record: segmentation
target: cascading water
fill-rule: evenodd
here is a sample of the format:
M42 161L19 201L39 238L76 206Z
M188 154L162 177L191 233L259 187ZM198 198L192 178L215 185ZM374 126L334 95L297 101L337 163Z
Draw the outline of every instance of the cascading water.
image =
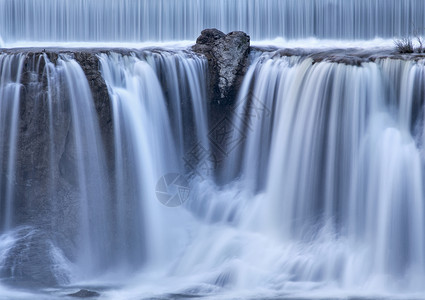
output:
M373 39L377 37L388 38L410 34L421 34L425 25L424 21L425 5L422 0L271 0L264 1L256 0L219 0L211 1L189 0L118 0L68 0L64 1L46 0L0 0L0 34L6 44L26 41L41 42L69 42L74 41L131 42L181 40L195 40L201 30L215 27L225 32L239 30L247 32L254 40L273 39L279 37L290 39L308 38L313 37L331 39Z
M176 232L170 232L170 229L184 223L175 212L164 210L160 202L155 200L155 187L157 179L168 172L183 172L183 158L187 136L194 135L201 139L206 136L206 106L204 101L205 89L205 62L199 58L182 53L175 54L169 53L158 54L142 53L138 56L124 56L113 53L109 55L104 54L100 56L101 70L109 90L114 115L115 139L115 160L117 173L115 180L117 199L121 199L116 208L120 217L124 219L118 221L120 245L129 245L122 255L133 268L138 263L144 265L157 264L165 261L177 250L167 247L168 241L176 237ZM166 78L165 88L168 92L167 99L161 86L160 74L172 75L172 78ZM193 129L183 128L185 118L195 120L197 127ZM166 109L170 104L170 114Z
M37 213L31 203L19 204L15 209L27 209L34 215L28 228L16 227L15 242L4 249L3 273L12 278L23 276L29 280L54 281L65 283L76 277L81 280L113 267L128 271L161 263L177 249L166 250L166 241L174 238L167 228L183 223L173 211L163 212L161 203L156 201L153 187L159 177L167 172L184 172L183 154L186 148L198 135L200 140L207 132L205 97L205 61L190 54L155 54L147 52L137 56L124 56L114 53L99 56L104 77L111 95L115 133L115 179L108 175L103 144L88 82L79 64L71 56L61 55L53 64L45 54L32 58L5 54L2 66L2 94L7 101L2 102L4 115L3 119L6 139L2 148L5 154L2 160L4 179L2 187L2 231L7 232L15 222L19 224L23 220L10 220L15 215L13 204L21 202L12 196L18 191L17 181L7 177L14 173L16 161L21 161L24 150L20 148L31 139L24 129L19 130L16 116L28 113L42 121L33 122L49 133L45 136L55 143L46 143L47 148L37 149L40 160L46 163L42 170L32 171L28 174L20 174L25 182L36 182L40 187L35 196L44 208ZM65 247L67 257L72 257L72 263L65 257L60 249L56 250L65 266L51 272L56 278L38 278L43 271L26 273L27 264L15 265L17 260L38 251L48 270L58 254L44 248L48 245ZM160 74L162 69L172 70L181 77L177 82L163 82L169 93L166 97L162 90ZM173 130L170 120L181 127L183 117L198 120L200 126ZM21 95L19 81L23 72L29 73L25 87L30 90ZM167 110L167 105L182 103L182 109L172 116ZM20 99L29 96L32 102L28 106L39 106L33 110L20 106ZM62 221L42 214L62 215ZM54 236L39 244L32 239L45 239L49 235ZM54 198L64 198L63 193L68 194L63 200L70 203L62 203ZM16 254L23 245L29 250ZM17 140L24 132L25 138L18 144ZM35 260L29 259L29 263L40 267ZM21 63L12 65L14 59ZM17 219L25 218L18 213ZM110 199L119 199L116 203ZM114 191L115 197L109 195ZM42 91L47 84L46 92Z
M0 114L0 123L2 142L0 145L0 176L1 199L0 203L1 211L1 217L0 228L3 230L8 229L12 226L13 199L14 193L13 188L13 184L15 173L15 166L16 144L18 121L18 117L19 97L21 88L20 83L21 71L23 60L23 55L14 56L2 55L0 57L1 76L0 87L0 95L2 100ZM18 65L17 71L14 67Z
M424 259L424 246L423 167L420 150L416 143L423 138L411 129L417 126L422 127L423 119L411 115L423 104L422 93L424 65L422 61L416 63L386 59L375 63L366 63L359 67L325 62L314 64L308 59L298 62L293 58L271 58L265 57L254 67L256 75L264 80L256 80L253 84L253 94L274 108L274 117L268 120L273 123L267 171L258 174L257 181L266 175L266 184L262 201L263 229L285 243L301 243L303 257L293 259L293 275L299 281L335 281L349 289L358 284L365 286L385 283L394 279L394 288L399 282L401 290L411 288L421 289L425 270ZM324 243L328 247L326 255L317 251ZM248 158L244 167L248 169L253 160ZM395 71L398 76L394 78L391 71ZM405 82L416 82L414 86Z
M105 218L107 198L104 185L108 183L105 167L105 161L97 127L90 89L80 66L73 60L65 56L57 59L57 66L50 62L46 56L35 58L5 54L6 60L2 62L2 67L7 69L2 72L3 76L17 76L17 79L5 77L2 81L2 89L4 93L2 99L4 118L2 129L7 131L2 162L6 169L2 170L3 185L1 190L5 200L2 218L5 222L3 230L10 229L12 225L21 223L27 213L34 214L27 229L18 230L17 244L8 250L10 254L2 268L13 277L25 276L38 278L41 270L25 273L26 264L20 264L19 259L26 259L39 268L36 259L54 259L54 254L45 248L55 247L54 243L68 243L75 238L81 252L76 254L78 263L85 266L84 272L90 274L89 270L97 268L96 257L103 259L96 247L102 246L104 254L107 243L104 233L109 231ZM67 198L68 204L53 200L63 197L62 193L71 193L70 184L75 186L74 192L79 194L78 204ZM44 143L43 138L38 138L34 132L48 130L46 137L46 146L40 151L40 143ZM65 182L58 180L59 173L76 176ZM23 157L26 147L34 147L33 157ZM21 203L26 193L33 193L33 202ZM68 282L68 274L57 275L53 270L53 276L58 275L62 279L56 278L59 282ZM29 164L26 170L16 170L16 164ZM18 84L24 71L27 82L25 86ZM71 110L71 119L60 119L67 110ZM29 129L26 116L33 121L36 127ZM79 228L69 228L70 224L64 223L75 221ZM20 63L12 65L7 60L19 59ZM35 185L28 190L19 185L24 181L28 187ZM70 156L77 161L76 165L69 164ZM19 116L25 120L25 124L17 124ZM40 236L48 239L39 243L32 239L40 239ZM48 85L47 93L43 95L43 85ZM64 219L49 218L52 213ZM32 257L36 251L45 252L36 257ZM54 236L51 243L48 234ZM22 251L23 245L29 252ZM13 92L13 98L6 94ZM21 99L29 101L24 104ZM55 227L55 232L50 231Z
M100 291L103 299L185 299L191 297L233 299L388 298L425 299L425 151L425 61L422 53L401 55L388 48L370 48L356 42L362 49L336 49L336 40L344 40L345 48L352 40L385 39L420 33L424 28L425 3L420 0L245 0L156 0L61 0L0 0L0 48L0 73L0 299L61 298L81 288ZM177 47L134 49L141 42L194 40L208 26L226 31L244 30L261 46L265 39L303 40L307 49L253 47L245 71L224 69L215 60L231 56L231 45L215 41L211 56L202 57L197 50L208 49L208 44L197 44L198 48ZM226 83L230 74L242 82L235 98L222 100L224 93L213 82ZM320 51L312 46L310 38L329 39ZM79 46L84 48L27 48L37 46Z
M241 178L227 186L219 188L209 181L200 182L193 190L194 196L188 202L187 208L197 217L197 229L192 229L193 239L173 269L172 275L191 283L186 287L193 290L192 283L200 294L225 290L240 296L247 291L254 291L254 297L273 297L288 292L304 293L308 296L317 295L338 289L351 291L359 289L369 293L416 293L423 296L423 281L425 277L424 250L423 164L421 150L422 131L423 117L415 112L422 104L424 63L387 59L355 66L327 62L315 63L310 58L292 57L278 57L272 54L263 54L248 72L239 96L241 102L234 123L237 127L241 115L251 119L244 145L224 162L225 170L230 164ZM240 164L231 164L237 156L242 156ZM405 84L412 81L416 83L415 87Z

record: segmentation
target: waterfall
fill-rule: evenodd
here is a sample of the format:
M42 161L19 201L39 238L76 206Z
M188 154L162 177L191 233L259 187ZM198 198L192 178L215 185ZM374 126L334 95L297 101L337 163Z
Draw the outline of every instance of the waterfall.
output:
M166 249L168 241L173 238L168 229L183 221L178 219L179 214L165 210L162 204L156 200L154 188L160 178L168 173L185 173L183 156L190 142L187 136L194 135L202 139L206 134L205 63L202 59L183 53L165 53L158 54L146 52L126 57L115 53L100 55L101 70L110 94L114 118L115 138L116 198L119 202L116 209L121 220L117 223L120 241L120 245L130 245L121 256L128 259L127 264L134 266L138 263L143 265L164 262L176 249ZM183 128L187 119L195 120L195 129ZM161 88L161 78L165 75L165 86Z
M420 38L425 27L425 0L0 0L0 296L13 299L56 298L71 296L78 289L98 291L106 299L183 299L199 297L207 299L376 299L425 299L425 61L423 53L404 54L375 43L389 44L396 37ZM242 29L257 43L240 61L237 56L239 49L238 32L228 35L212 30L204 31L195 47L190 47L203 29L213 27L226 32ZM284 49L269 46L279 40L285 43ZM223 64L234 58L238 63ZM353 42L358 48L346 48ZM311 47L313 39L319 47Z
M64 284L116 272L112 277L121 280L136 272L147 285L136 292L157 294L158 282L168 281L164 291L175 291L176 277L185 282L178 287L183 293L210 294L230 289L239 293L253 289L264 295L292 291L339 289L378 292L423 292L422 282L425 277L425 262L423 144L425 62L387 58L351 65L326 61L318 62L307 56L283 56L276 51L254 54L229 121L244 140L235 147L228 146L226 154L210 172L200 173L200 165L190 168L189 156L202 148L208 155L217 151L208 124L207 61L188 51L143 51L126 53L108 52L95 55L110 98L113 140L109 142L102 133L105 125L98 115L102 99L94 99L88 78L75 56L65 53L52 58L45 54L2 54L1 58L3 130L1 165L2 233L0 237L0 276L8 282L25 279ZM191 197L179 203L163 202L158 187L174 174L180 174ZM38 157L23 157L27 144L32 146ZM111 297L127 295L125 290L110 293ZM29 170L21 170L23 161ZM21 197L34 200L27 203Z
M315 295L338 288L350 291L360 288L371 293L390 293L423 292L425 234L424 229L422 136L423 114L418 112L423 106L423 81L424 63L389 59L384 59L353 66L329 62L314 63L313 59L302 57L281 57L273 53L265 53L252 64L246 76L238 98L241 102L234 115L233 124L242 129L245 125L246 140L223 163L226 170L236 168L237 179L223 186L217 186L213 181L204 181L195 186L187 207L196 217L195 226L191 231L193 238L172 269L172 275L190 283L181 287L183 291L195 289L199 294L216 292L222 289L236 290L238 295L249 289L265 295L287 291L306 291L313 289ZM157 284L150 289L140 289L142 293L155 291ZM239 163L233 163L238 156L242 156Z
M287 39L299 39L312 37L330 39L359 39L390 38L412 34L423 34L425 6L422 0L272 0L265 1L257 0L217 0L213 1L195 0L67 0L60 1L49 0L0 0L0 33L6 45L21 42L80 42L84 41L95 42L129 42L183 40L195 40L201 30L214 27L226 32L240 30L247 32L253 40L273 39L279 37Z
M284 257L289 265L285 267L297 281L336 281L347 289L357 285L382 284L390 280L402 290L411 288L422 289L421 281L425 275L424 252L424 206L422 142L423 114L417 112L423 105L423 81L424 63L386 59L363 64L359 67L327 62L313 64L311 59L278 57L265 53L251 67L241 91L240 98L252 97L263 100L262 104L274 110L271 116L264 110L247 112L257 124L248 134L241 167L242 173L255 178L248 178L248 182L255 180L260 187L261 203L253 204L262 210L246 223L251 224L256 220L257 228L285 244L302 245L295 257Z
M21 88L20 84L21 72L24 56L22 55L11 56L2 54L0 57L0 95L2 100L0 104L0 133L2 138L0 145L0 190L1 200L0 202L1 214L0 228L4 230L9 229L12 224L14 188L15 175L16 169L15 165L16 153L18 118L19 99Z
M199 141L208 149L207 134L206 61L188 52L166 52L159 54L147 51L128 56L116 53L100 54L98 58L102 74L110 94L114 131L113 152L104 147L107 142L102 136L95 103L87 78L78 62L72 55L62 54L52 60L45 53L33 56L7 54L1 55L2 85L2 119L5 138L1 148L2 183L0 187L3 238L9 241L1 250L0 277L40 281L45 284L56 282L64 284L76 278L80 280L115 269L125 273L162 266L164 262L173 258L180 249L167 249L168 241L180 235L184 239L185 235L178 230L170 232L169 228L179 228L186 218L184 212L177 214L159 202L154 188L162 177L175 173L186 176L185 154ZM108 174L110 152L114 157L114 177ZM28 146L33 147L34 156L28 157ZM173 78L162 77L167 69ZM24 121L18 125L18 115ZM15 226L24 223L25 227Z
M2 70L2 129L5 130L2 148L1 165L3 166L1 191L2 199L2 219L5 223L2 231L7 231L11 226L26 220L29 229L21 230L16 245L8 250L9 255L3 268L13 276L21 276L28 264L14 264L21 259L25 259L41 269L33 271L36 275L43 272L40 270L53 267L39 265L44 259L53 261L57 255L61 256L62 250L50 250L60 246L69 251L70 243L78 243L80 252L71 254L78 259L73 262L84 267L82 271L87 275L99 268L99 262L105 258L99 252L109 255L105 232L110 231L106 217L108 201L108 180L105 169L104 148L101 141L90 90L85 76L80 66L72 58L65 56L58 58L55 63L50 62L46 56L30 57L5 54L1 62ZM48 278L49 272L43 275L47 281L52 280L67 283L69 274L58 275L55 270L52 275L63 278ZM33 155L27 156L27 147L33 148ZM23 202L30 193L33 201ZM28 252L19 250L24 244L28 248ZM64 114L69 111L71 116L64 118ZM18 125L18 117L25 121ZM47 92L43 93L44 85L47 85ZM33 215L29 221L25 214ZM20 63L11 64L14 59ZM20 80L26 81L21 87ZM51 214L55 215L59 218L51 218ZM35 274L23 274L30 277ZM46 130L49 134L41 134Z
M80 219L79 223L81 227L79 239L81 243L80 250L82 251L78 255L79 264L86 266L84 270L90 274L90 267L96 268L103 263L106 257L110 257L113 250L109 233L113 229L108 225L110 211L108 197L108 178L106 174L106 166L104 150L100 135L93 101L88 83L80 66L75 60L63 57L58 60L58 67L63 73L64 80L70 96L70 115L72 122L72 132L68 133L72 136L72 140L67 140L68 146L74 148L77 156L74 174L79 195ZM66 162L61 168L68 167Z
M369 293L423 293L425 233L424 229L422 141L423 115L420 111L423 105L423 79L424 63L391 59L383 59L354 66L330 62L317 62L305 57L281 57L275 53L265 53L252 64L246 76L239 95L232 124L244 132L245 141L222 162L226 177L233 167L236 178L224 185L216 185L213 179L203 181L194 186L186 207L196 219L185 216L193 224L190 230L192 238L169 271L172 278L179 278L181 293L207 294L230 289L239 295L248 290L264 295L273 295L289 291L305 292L313 289L314 296L333 289L353 290L360 289ZM148 287L138 289L139 293L153 293L162 286L153 283L164 278L148 275L142 278ZM183 232L187 226L181 225ZM130 295L117 293L112 295Z

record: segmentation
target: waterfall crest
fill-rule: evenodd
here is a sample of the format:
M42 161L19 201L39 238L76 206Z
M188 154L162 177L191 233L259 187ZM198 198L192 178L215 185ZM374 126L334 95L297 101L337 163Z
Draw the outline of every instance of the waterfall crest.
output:
M129 42L183 40L195 40L201 30L208 28L217 28L224 32L242 30L249 34L252 40L273 39L279 37L287 39L319 38L332 39L359 39L390 38L412 34L423 34L425 6L422 0L272 0L265 1L255 0L218 0L212 1L196 0L79 0L0 0L0 34L6 44L25 41L40 42L95 42Z

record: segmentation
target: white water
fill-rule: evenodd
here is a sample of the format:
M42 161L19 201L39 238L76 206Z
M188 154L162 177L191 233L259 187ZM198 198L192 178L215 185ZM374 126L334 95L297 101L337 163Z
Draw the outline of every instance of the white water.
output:
M192 196L185 207L196 219L187 216L184 223L173 230L189 233L188 245L182 247L180 254L164 273L146 271L131 281L126 288L106 293L109 298L147 298L172 293L203 295L213 299L284 297L320 298L357 296L371 298L422 299L424 295L425 263L424 197L423 157L421 151L423 119L415 114L423 105L425 63L385 59L358 67L326 62L313 64L313 60L299 57L279 58L265 53L248 71L238 100L246 101L252 97L263 105L248 106L251 129L246 131L246 143L222 164L226 171L239 173L241 178L221 188L208 180L197 184L192 191ZM240 107L234 120L235 126L244 126L238 120L245 110ZM240 155L241 164L232 163Z
M398 106L395 111L402 110L413 99L408 97L412 87L403 86L405 81L421 75L424 63L396 62L388 60L376 64L368 63L359 68L337 64L323 63L312 65L310 60L305 61L283 73L275 95L277 103L276 112L280 116L274 126L265 194L267 201L263 204L269 232L283 241L301 241L315 244L330 243L335 246L335 250L328 249L326 255L308 262L297 276L300 280L336 281L343 288L352 288L359 285L374 288L407 290L411 288L421 289L425 267L423 263L424 232L423 227L423 170L421 156L409 129L411 124L397 115L386 101L394 99ZM387 72L388 65L397 67L398 80L393 80ZM273 74L274 64L287 64L284 59L274 63L266 62L270 64L269 74ZM389 86L400 91L400 95L394 94ZM258 90L271 90L258 84ZM406 73L402 72L403 68L410 70ZM407 113L410 122L410 109Z
M1 210L0 217L0 229L5 230L10 229L13 223L12 217L13 215L13 205L15 173L15 167L18 121L19 97L21 89L20 83L22 66L24 57L23 55L6 55L0 56L0 132L1 139L0 146L0 204Z
M423 33L425 3L420 0L245 0L118 0L0 0L0 47L140 48L161 46L161 50L134 50L127 55L106 51L98 56L100 69L111 99L113 140L106 144L86 75L71 54L49 60L48 55L0 54L0 299L58 298L84 287L101 291L104 299L141 299L201 296L206 299L323 298L352 298L425 299L424 109L425 85L425 60L378 59L356 66L328 62L314 62L311 57L280 57L278 53L257 54L246 75L232 114L230 129L237 128L223 149L214 145L208 121L207 62L187 50L203 28L216 27L224 31L245 30L257 45L306 50L340 49L341 57L349 47L381 54L393 48L393 36ZM161 188L169 173L181 174L190 184L190 198L179 207L161 203ZM41 296L4 287L11 283L32 284L41 280L60 287L43 290ZM40 149L28 135L45 138L43 150L27 160L16 150L24 147ZM238 147L232 148L231 138L243 138ZM40 162L49 166L40 180ZM19 176L25 176L25 187L16 185ZM210 155L225 150L218 161ZM24 89L20 82L23 77L30 78ZM22 129L21 120L34 126ZM200 149L205 158L195 161ZM32 186L31 195L20 194ZM19 103L24 94L28 103Z
M185 225L185 215L165 208L155 197L155 187L160 177L170 172L183 173L183 157L188 134L202 141L206 139L207 133L205 90L205 62L197 57L182 53L177 54L169 53L156 54L148 52L137 55L123 56L118 54L100 55L101 71L105 79L111 98L114 118L115 140L116 196L120 203L116 207L119 217L124 219L118 219L119 245L125 248L121 258L131 267L157 268L176 255L176 251L180 251L179 247L168 247L171 239L177 244L183 243L186 237L183 232L171 230ZM184 119L193 119L196 125L196 132L186 129ZM160 76L165 76L164 88L160 84ZM169 93L167 101L163 90ZM187 113L190 108L194 113Z
M50 62L45 54L37 58L29 55L15 55L3 54L1 61L2 74L0 99L3 142L0 163L2 176L0 181L2 233L8 234L8 230L15 230L23 215L28 214L34 215L25 222L34 233L20 235L10 253L5 254L7 259L0 266L6 270L6 278L13 279L15 275L9 278L8 272L15 272L18 279L22 275L30 277L47 271L46 280L51 276L61 284L67 284L74 276L80 279L92 276L106 267L101 262L114 255L114 239L109 239L111 230L109 183L104 152L91 93L86 77L77 62L68 56L60 56L55 63ZM33 201L22 203L23 187L19 186L23 176L27 186L33 186ZM45 146L41 151L29 134L38 134L37 130L48 132ZM34 155L30 158L22 157L21 147L34 147ZM31 129L19 126L19 117L33 120ZM18 84L25 69L29 81L23 86ZM16 169L17 161L27 161L26 170ZM59 173L64 173L69 182L63 182L58 179ZM78 248L70 251L69 247L71 242L78 243ZM24 91L25 105L20 102L20 91ZM69 111L68 119L63 119L64 113ZM57 143L60 136L68 137ZM47 165L40 170L40 162ZM72 263L66 256L72 255ZM32 110L27 110L30 106L37 107ZM42 93L45 83L46 93Z
M66 0L59 1L50 0L0 0L0 34L6 44L18 42L29 42L88 41L108 42L115 41L130 42L180 40L195 40L202 29L215 27L225 32L240 30L247 32L253 40L273 39L277 37L296 39L313 37L329 39L372 39L376 37L389 38L411 34L423 34L425 6L422 0L272 0L265 1L255 0L217 0L213 1L197 0Z
M210 151L205 92L206 62L188 52L158 52L143 51L128 56L115 53L99 55L101 70L111 96L114 125L115 178L107 176L102 144L88 85L80 66L70 56L61 56L54 65L45 55L33 63L36 71L42 59L47 60L44 68L48 90L46 118L52 140L63 133L60 127L52 127L65 107L69 107L71 132L66 147L71 149L70 158L56 166L55 156L61 146L50 144L46 154L51 165L50 194L57 195L62 183L55 180L55 169L60 167L75 180L77 205L76 240L79 246L70 252L65 243L53 235L46 239L44 227L26 227L2 232L0 249L3 253L0 270L8 271L12 262L21 271L20 259L32 254L31 249L44 249L40 258L59 283L83 283L89 286L119 284L120 288L102 292L106 298L148 298L173 293L191 294L225 298L240 297L343 297L348 296L423 298L425 273L423 133L424 62L383 59L356 66L326 62L314 63L310 58L286 57L265 53L252 64L243 83L232 122L245 135L245 141L219 162L218 179L227 183L219 187L207 173L193 177L190 199L179 208L163 206L154 195L158 180L165 174L190 172L184 162L194 145L199 144ZM46 232L66 232L66 227L52 214L49 221L55 225ZM2 74L18 74L26 57L4 56L19 59L20 63ZM50 206L58 214L64 203L52 198ZM29 250L16 254L23 245ZM4 158L3 165L10 165L10 159Z
M110 224L110 206L108 186L108 178L106 174L106 164L104 154L104 148L101 139L90 89L84 73L78 63L74 60L64 56L58 60L58 67L63 73L65 84L69 92L72 129L73 142L69 142L74 145L77 157L75 174L77 182L77 190L79 194L79 202L80 216L78 221L80 236L77 242L81 243L76 263L83 267L84 276L88 276L103 267L103 261L107 258L111 259L114 251L109 234L112 230Z

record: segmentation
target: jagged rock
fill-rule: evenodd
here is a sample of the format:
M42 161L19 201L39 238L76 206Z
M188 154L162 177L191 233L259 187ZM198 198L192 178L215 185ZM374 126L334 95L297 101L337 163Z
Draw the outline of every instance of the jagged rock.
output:
M206 29L202 31L200 36L197 38L196 45L200 46L201 47L203 46L208 47L213 45L215 41L216 41L226 36L224 33L217 29L213 28L214 29Z
M76 293L68 294L68 296L80 298L89 298L101 296L100 295L98 292L86 290L87 289L82 289Z
M233 102L240 87L248 66L248 59L250 47L250 38L246 33L239 31L231 32L227 35L216 29L204 29L193 47L193 51L203 55L208 59L209 69L209 96L212 101L232 103Z

